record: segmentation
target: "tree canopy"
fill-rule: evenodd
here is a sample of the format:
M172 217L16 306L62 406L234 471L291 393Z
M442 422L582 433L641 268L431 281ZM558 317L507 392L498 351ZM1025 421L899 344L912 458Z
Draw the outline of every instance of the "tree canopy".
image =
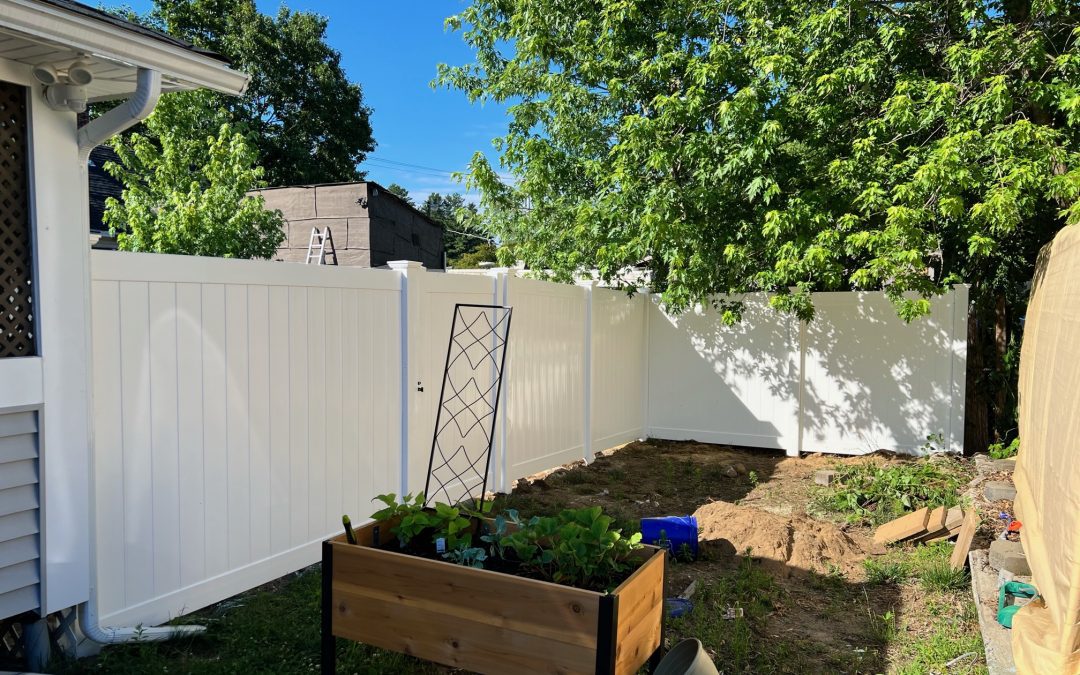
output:
M482 155L475 155L467 181L481 189L485 219L502 245L499 254L564 279L593 266L605 280L617 280L625 266L646 262L667 306L675 311L724 293L769 292L773 306L809 321L813 316L813 290L884 289L902 317L909 321L929 311L929 299L961 281L972 284L968 364L968 420L973 448L985 447L990 427L999 438L1014 424L1016 356L1024 306L1038 251L1060 227L1080 221L1080 2L1076 0L608 0L570 4L549 0L476 0L449 21L475 52L474 63L440 67L437 83L462 90L471 100L508 102L511 119L506 134L495 140L502 168L517 179L506 186ZM728 320L738 319L738 305L722 304Z
M459 193L443 195L439 193L430 193L419 209L444 227L444 245L447 258L451 265L457 267L474 267L480 262L495 261L495 247L477 224L479 213L475 204L466 202L464 196Z
M270 258L284 237L281 212L265 210L262 197L249 196L249 191L262 186L263 169L256 164L257 152L245 135L235 130L222 112L207 115L206 91L165 94L140 131L114 139L112 144L121 161L107 163L104 169L124 184L123 199L108 198L104 220L117 235L118 247L123 250L238 258Z
M441 67L438 82L464 91L471 99L510 102L511 123L497 143L503 167L519 180L509 188L480 154L472 162L469 180L480 188L496 234L512 256L563 278L592 265L611 280L627 265L650 260L656 288L676 310L718 292L772 291L774 307L810 319L813 290L884 289L907 320L928 311L928 299L961 280L993 293L1012 293L1029 278L1037 249L1063 224L1080 219L1077 123L1080 119L1080 56L1077 46L1080 6L1075 0L941 0L937 2L862 0L660 0L648 3L620 0L568 4L549 0L477 0L449 22L475 51L475 63Z
M159 29L228 57L236 68L253 76L247 93L241 97L216 96L209 106L228 109L231 121L249 132L258 154L258 163L266 168L266 178L270 185L285 185L353 181L363 177L356 167L375 146L369 118L371 111L364 104L360 85L348 80L340 63L340 53L326 43L327 19L314 13L292 11L282 5L274 17L259 12L253 0L155 0L153 10L143 20Z

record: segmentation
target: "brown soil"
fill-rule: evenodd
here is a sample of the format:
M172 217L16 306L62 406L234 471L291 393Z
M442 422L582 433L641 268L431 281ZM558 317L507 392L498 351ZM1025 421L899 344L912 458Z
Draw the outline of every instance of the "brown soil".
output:
M833 524L816 520L805 515L781 516L752 507L737 506L726 502L714 502L701 507L693 514L698 520L700 545L714 557L742 553L748 550L753 557L761 560L766 569L788 576L804 572L825 574L838 569L846 574L856 574L871 547L861 541L862 535L845 533Z

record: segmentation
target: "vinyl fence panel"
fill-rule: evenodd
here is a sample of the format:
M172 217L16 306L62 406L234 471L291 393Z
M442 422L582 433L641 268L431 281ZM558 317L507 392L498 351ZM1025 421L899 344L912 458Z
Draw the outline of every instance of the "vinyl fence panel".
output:
M400 482L400 278L392 272L172 256L94 252L92 259L96 545L99 606L103 624L158 623L318 561L320 541L338 531L343 512L361 520L372 510L371 498L379 492L394 492Z
M627 292L595 287L591 290L590 313L590 375L590 417L591 451L596 452L640 438L644 435L644 405L646 381L646 296L640 293L628 298Z

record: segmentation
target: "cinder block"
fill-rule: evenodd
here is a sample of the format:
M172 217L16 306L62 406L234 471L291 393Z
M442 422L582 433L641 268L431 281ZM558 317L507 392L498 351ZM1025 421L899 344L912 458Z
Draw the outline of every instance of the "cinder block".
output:
M989 551L989 564L997 570L1006 570L1017 576L1031 576L1031 570L1020 542L1009 541L998 539L991 543Z
M882 525L875 532L874 541L880 544L894 543L925 534L930 512L929 508L923 508Z
M1016 494L1016 489L1012 484L1002 481L993 481L986 483L984 489L984 495L987 500L993 502L1005 500L1010 501L1015 500Z
M315 207L315 189L308 187L291 187L287 188L270 189L259 191L264 200L264 205L267 210L280 210L286 220L298 220L314 218L316 214Z
M837 473L835 470L824 469L817 471L814 475L814 481L817 485L828 486L836 481Z

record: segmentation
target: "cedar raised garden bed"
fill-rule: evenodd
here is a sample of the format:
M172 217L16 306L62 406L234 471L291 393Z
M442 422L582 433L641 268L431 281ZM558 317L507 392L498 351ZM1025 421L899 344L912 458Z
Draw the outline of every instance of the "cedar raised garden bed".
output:
M649 546L638 550L644 562L611 593L602 593L385 550L373 545L375 528L388 533L387 524L372 523L356 530L357 545L347 544L344 534L323 543L322 630L322 673L335 673L337 636L450 666L486 674L535 673L631 675L648 661L654 668L662 653L665 550Z

